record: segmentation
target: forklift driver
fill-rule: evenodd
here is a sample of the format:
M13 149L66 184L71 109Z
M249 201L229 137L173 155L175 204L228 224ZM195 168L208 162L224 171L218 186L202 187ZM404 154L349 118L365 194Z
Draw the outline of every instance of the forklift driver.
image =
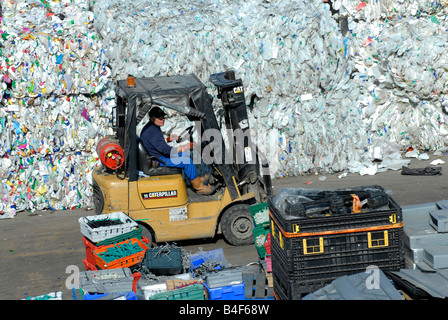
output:
M141 131L140 137L143 144L150 155L157 157L165 163L167 167L175 167L182 168L185 174L190 181L197 194L208 195L213 192L211 185L204 185L204 181L207 180L207 176L199 177L195 166L191 158L182 154L183 153L193 148L193 142L177 147L171 147L166 143L174 140L174 137L168 137L165 142L161 129L165 122L165 112L158 107L153 107L149 113L149 117L150 121L145 125ZM176 159L171 159L170 155L175 155Z

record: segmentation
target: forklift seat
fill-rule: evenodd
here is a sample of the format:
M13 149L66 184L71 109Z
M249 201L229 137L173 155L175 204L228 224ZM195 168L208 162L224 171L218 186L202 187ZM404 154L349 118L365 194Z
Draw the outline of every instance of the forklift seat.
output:
M139 137L137 138L138 154L138 170L149 176L168 175L179 174L183 173L181 168L175 168L163 166L160 166L160 163L165 163L157 157L150 155Z

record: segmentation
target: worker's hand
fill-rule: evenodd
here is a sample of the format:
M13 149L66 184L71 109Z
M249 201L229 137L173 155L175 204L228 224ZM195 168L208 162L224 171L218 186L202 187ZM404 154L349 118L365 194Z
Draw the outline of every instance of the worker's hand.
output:
M193 149L195 144L193 142L189 142L191 143L188 143L182 146L178 147L178 153L180 152L184 152L188 150Z
M179 139L179 136L175 134L170 135L169 137L167 137L166 141L168 142L175 141Z

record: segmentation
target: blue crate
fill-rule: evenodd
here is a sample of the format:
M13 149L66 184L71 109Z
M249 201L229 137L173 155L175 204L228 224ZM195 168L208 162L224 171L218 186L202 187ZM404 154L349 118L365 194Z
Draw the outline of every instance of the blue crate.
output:
M137 296L134 292L130 291L132 292L122 293L120 294L116 293L112 294L102 293L88 293L83 296L83 300L99 300L97 299L104 300L113 300L117 299L124 300L122 299L129 300L138 300Z
M222 248L214 250L210 251L202 251L198 253L189 256L189 266L190 272L194 278L195 276L195 270L199 268L203 264L207 261L212 261L218 264L214 270L219 270L225 268L227 264Z
M240 284L226 286L222 287L210 288L204 283L209 295L209 300L245 300L245 284L244 282Z

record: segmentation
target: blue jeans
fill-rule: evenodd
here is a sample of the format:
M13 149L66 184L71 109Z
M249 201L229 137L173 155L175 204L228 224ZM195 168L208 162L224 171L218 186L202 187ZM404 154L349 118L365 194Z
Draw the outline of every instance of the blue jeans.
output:
M184 156L181 152L177 156L179 157L173 157L173 159L162 156L159 156L159 159L165 162L167 167L173 167L182 168L184 173L188 179L188 180L192 181L198 177L197 171L192 159L190 157L188 152L186 152ZM163 162L159 165L164 166Z

